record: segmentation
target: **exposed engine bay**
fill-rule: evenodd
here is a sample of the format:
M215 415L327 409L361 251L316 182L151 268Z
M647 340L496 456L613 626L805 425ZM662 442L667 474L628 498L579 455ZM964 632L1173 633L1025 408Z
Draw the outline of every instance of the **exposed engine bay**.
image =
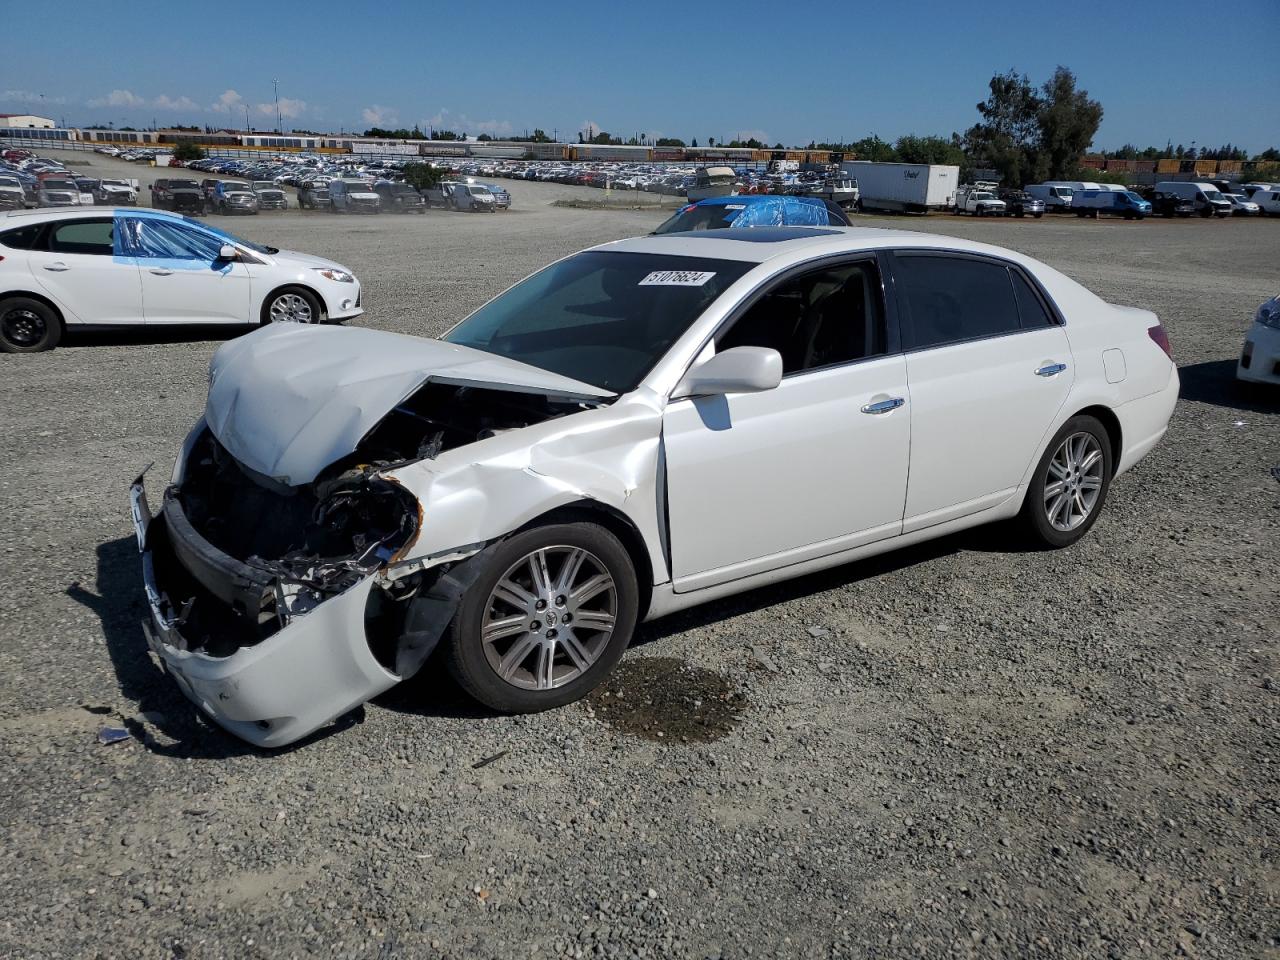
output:
M180 614L183 635L190 648L221 657L264 640L296 618L404 556L416 539L424 520L418 500L385 473L397 467L521 427L586 409L599 403L551 398L542 394L427 382L375 423L353 452L327 467L310 483L293 487L257 473L235 459L208 428L195 439L183 468L181 483L164 492L164 535L154 546L165 558L165 591ZM422 584L422 574L382 585L371 600L371 614L390 643Z

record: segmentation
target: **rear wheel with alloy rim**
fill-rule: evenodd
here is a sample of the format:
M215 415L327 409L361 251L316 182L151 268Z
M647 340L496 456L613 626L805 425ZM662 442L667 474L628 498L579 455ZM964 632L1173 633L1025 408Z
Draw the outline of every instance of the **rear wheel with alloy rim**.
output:
M264 317L270 322L283 322L290 321L302 323L318 323L322 321L323 309L316 295L302 288L290 288L274 293L264 309Z
M33 353L51 349L61 340L62 326L60 319L50 307L40 301L24 297L12 297L0 301L0 351L11 353Z
M1096 521L1102 509L1114 469L1113 458L1109 437L1103 425L1093 416L1077 416L1069 420L1058 432L1048 446L1035 471L1024 502L1021 518L1033 540L1046 547L1065 547L1079 540Z
M574 523L535 528L516 535L504 542L487 562L487 567L464 597L449 631L447 648L450 670L463 688L482 704L504 712L534 712L576 701L599 684L624 654L637 618L638 590L634 567L624 547L612 533L595 523Z

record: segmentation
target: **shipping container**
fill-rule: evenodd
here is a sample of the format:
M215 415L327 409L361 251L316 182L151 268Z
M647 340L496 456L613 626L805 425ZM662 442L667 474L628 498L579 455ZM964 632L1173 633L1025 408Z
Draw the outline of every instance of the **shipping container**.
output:
M1175 159L1161 159L1156 162L1155 172L1159 173L1166 174L1178 173L1180 168L1180 161Z

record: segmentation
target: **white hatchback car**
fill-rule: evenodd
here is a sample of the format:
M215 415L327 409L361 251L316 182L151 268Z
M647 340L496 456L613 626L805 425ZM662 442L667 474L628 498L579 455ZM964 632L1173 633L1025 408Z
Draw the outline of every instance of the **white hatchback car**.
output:
M130 492L157 652L182 690L218 723L251 742L274 747L297 739L418 671L438 642L462 687L502 711L540 710L571 702L598 685L623 654L638 621L984 523L1017 517L1032 544L1070 546L1099 518L1110 485L1164 436L1180 385L1163 328L1151 312L1106 303L1058 271L1018 253L949 237L890 230L782 227L669 234L610 243L563 259L510 288L437 340L355 328L272 326L221 346L212 363L206 413L189 435L153 516L141 477Z
M332 261L252 243L196 220L173 214L128 208L110 210L16 211L0 217L0 352L34 352L55 347L68 327L97 328L191 324L255 324L286 320L312 323L348 319L362 314L359 283L351 271Z

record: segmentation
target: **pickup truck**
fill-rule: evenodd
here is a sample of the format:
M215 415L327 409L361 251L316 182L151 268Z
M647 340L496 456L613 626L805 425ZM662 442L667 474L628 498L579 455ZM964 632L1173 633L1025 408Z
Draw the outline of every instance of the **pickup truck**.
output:
M204 196L196 180L160 178L151 185L151 204L153 208L174 211L185 211L195 214L204 213Z
M970 213L976 216L983 216L990 215L1003 216L1006 211L1006 204L993 193L986 191L975 191L963 195L958 199L956 213Z

